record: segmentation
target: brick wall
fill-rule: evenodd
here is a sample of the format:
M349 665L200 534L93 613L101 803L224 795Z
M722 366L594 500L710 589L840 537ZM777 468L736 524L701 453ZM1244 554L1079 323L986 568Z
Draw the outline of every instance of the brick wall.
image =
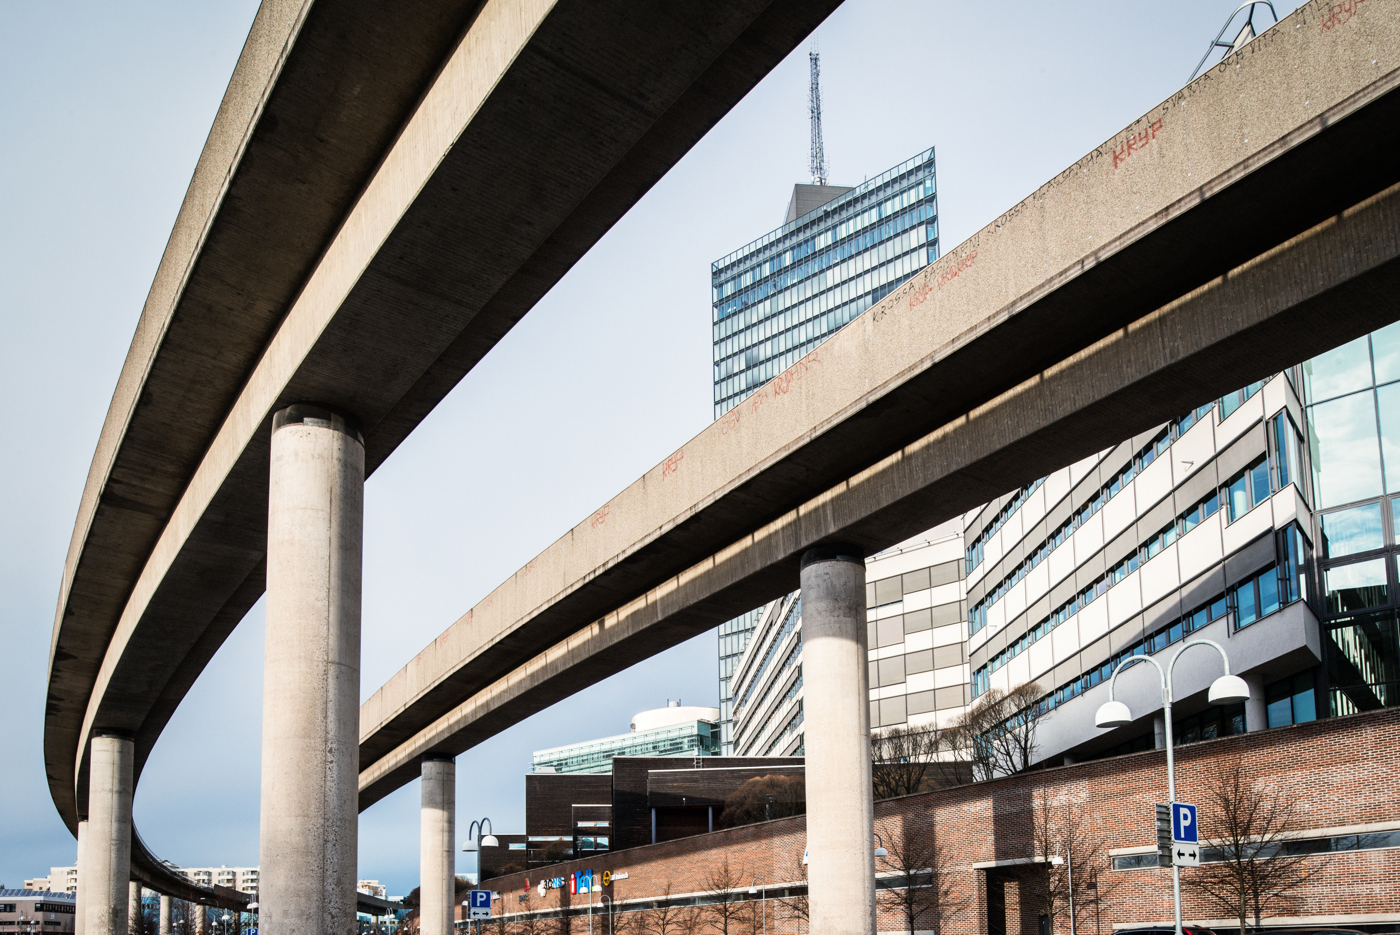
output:
M1149 751L876 803L876 830L895 856L905 840L937 851L940 935L988 932L999 902L1005 905L1006 933L1038 933L1044 880L1040 867L1025 862L1036 855L1034 825L1049 829L1041 839L1063 840L1066 821L1077 821L1076 882L1098 876L1098 905L1079 905L1077 932L1111 932L1115 925L1168 921L1172 917L1169 869L1111 870L1109 850L1155 845L1154 803L1166 800L1165 752ZM1177 754L1178 799L1201 804L1203 832L1209 835L1212 819L1206 804L1211 777L1221 765L1242 761L1252 778L1294 802L1299 830L1345 827L1400 820L1400 708L1178 747ZM502 895L495 912L509 914L584 907L588 898L553 889L542 898L529 886L582 869L626 874L603 891L622 910L662 895L703 894L716 888L718 871L727 864L732 882L746 898L750 881L759 880L771 891L764 907L768 932L803 932L805 924L779 903L784 884L804 885L805 820L801 816L603 855L489 881ZM1294 903L1264 914L1292 918L1346 917L1354 921L1400 920L1400 857L1399 849L1361 851L1308 859L1316 874L1294 894ZM1219 920L1224 914L1186 886L1183 914L1189 920ZM899 891L882 891L880 931L909 931L891 904ZM1068 932L1068 915L1062 909L1055 918L1055 931ZM934 930L930 913L915 928ZM535 931L559 931L558 919ZM758 915L734 931L749 932ZM886 859L881 871L899 869ZM1182 870L1184 885L1194 871Z

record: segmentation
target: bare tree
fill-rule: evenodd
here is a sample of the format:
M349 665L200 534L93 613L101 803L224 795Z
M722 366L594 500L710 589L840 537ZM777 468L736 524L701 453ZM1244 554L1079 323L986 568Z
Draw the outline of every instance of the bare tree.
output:
M794 923L794 927L799 930L810 928L809 900L806 894L783 897L777 901L778 911L782 917ZM792 879L806 882L806 867L799 858L793 857Z
M941 788L961 782L966 770L962 768L959 745L962 736L959 731L899 726L872 735L871 744L874 797L878 800L913 794L933 788Z
M732 926L737 931L751 914L751 907L745 899L748 880L743 867L734 867L726 854L716 863L712 863L703 883L704 903L699 907L705 917L710 929L723 935L729 935Z
M1096 868L1106 859L1105 841L1092 831L1092 823L1086 821L1082 805L1065 796L1054 799L1047 788L1039 787L1032 794L1032 865L1043 912L1053 923L1062 918L1067 923L1072 902L1077 914L1089 910L1096 911L1101 900L1117 882L1099 878Z
M657 899L658 903L656 908L630 913L631 917L623 927L625 931L639 935L680 935L682 928L682 917L685 913L685 908L673 904L671 900L674 884L668 879Z
M881 836L888 854L876 859L882 870L899 874L905 885L881 890L876 895L886 908L898 914L911 933L922 927L918 923L934 911L937 901L930 883L940 883L935 869L939 863L936 836L915 832L906 825L902 830L893 831ZM935 932L938 924L935 920Z
M1219 767L1209 782L1201 811L1214 859L1183 877L1187 886L1238 920L1240 935L1245 935L1250 914L1256 928L1261 927L1264 910L1276 906L1287 909L1294 901L1292 893L1322 868L1323 860L1289 852L1287 845L1296 826L1294 803L1275 787L1260 787L1248 774L1238 758Z
M1042 702L1045 693L1037 683L1029 682L1005 692L994 688L984 693L971 708L956 721L953 729L958 736L951 747L970 762L974 778L980 781L1024 771L1032 764L1037 746L1036 737L1039 722L1047 712Z
M517 916L510 921L510 930L513 935L545 935L554 927L549 921L540 918L534 914L536 910L534 890L526 890L523 908L518 906L516 910Z

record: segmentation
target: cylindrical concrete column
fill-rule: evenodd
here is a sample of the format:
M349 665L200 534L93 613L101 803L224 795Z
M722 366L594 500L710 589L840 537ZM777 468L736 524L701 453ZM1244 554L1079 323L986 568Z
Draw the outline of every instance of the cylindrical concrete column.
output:
M420 935L448 935L452 934L455 893L455 759L448 757L427 756L422 761L420 863Z
M86 929L85 906L84 895L86 886L85 849L84 845L87 834L87 820L78 822L76 863L77 875L77 890L75 896L75 908L74 931L75 935L84 935Z
M270 464L261 793L259 917L263 935L352 935L356 930L358 730L364 448L354 421L314 405L293 405L274 414Z
M141 935L142 928L141 923L141 902L142 886L140 882L132 880L129 884L128 915L128 935Z
M159 935L171 935L172 925L172 912L173 904L172 897L165 894L160 894L159 919Z
M1246 732L1252 732L1267 729L1267 711L1266 688L1263 682L1257 677L1243 677L1250 692L1250 696L1245 703L1245 710Z
M807 836L810 931L824 935L872 935L875 930L875 880L865 593L865 566L860 550L837 546L811 548L802 558L801 577L807 816Z
M83 836L83 866L80 870L79 891L84 893L85 935L127 935L134 752L133 740L123 736L99 734L93 737L90 746L88 823Z
M193 905L192 910L195 914L195 922L194 927L195 935L205 935L206 929L206 918L208 910L204 905Z

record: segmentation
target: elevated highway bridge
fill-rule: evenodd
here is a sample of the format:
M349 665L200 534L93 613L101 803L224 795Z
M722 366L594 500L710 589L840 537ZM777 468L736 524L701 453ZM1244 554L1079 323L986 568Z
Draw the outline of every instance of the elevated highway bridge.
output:
M665 4L641 17L621 5L513 2L422 5L390 24L353 2L262 7L197 171L120 380L82 501L55 625L44 747L53 799L71 828L92 820L93 760L135 778L170 715L227 634L268 587L270 641L282 616L352 620L358 660L358 484L621 213L834 6L757 0L694 13ZM1371 2L1342 19L1325 4L1308 4L1036 190L612 499L466 613L359 709L356 780L308 809L350 814L553 702L796 586L828 589L826 621L839 630L850 562L1245 383L1400 318L1400 159L1400 4ZM329 520L331 569L329 605L297 604L297 557L311 540L280 505L308 484L331 491ZM164 869L132 834L131 873L179 896L207 899ZM264 864L268 862L269 754L264 738ZM828 834L815 801L808 834ZM833 685L850 675L831 657Z

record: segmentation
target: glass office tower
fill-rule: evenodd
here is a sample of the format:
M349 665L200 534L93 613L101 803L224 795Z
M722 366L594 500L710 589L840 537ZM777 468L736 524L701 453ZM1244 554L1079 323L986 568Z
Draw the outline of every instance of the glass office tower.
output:
M714 391L715 419L730 409L938 257L938 238L934 149L929 149L856 187L796 185L784 225L712 264ZM760 608L720 626L719 673L722 752L733 754L731 675L763 613Z
M851 189L834 186L796 186L787 224L712 264L714 393L716 419L764 383L786 369L844 325L938 257L938 242L934 150L930 149ZM794 218L798 208L817 206Z

